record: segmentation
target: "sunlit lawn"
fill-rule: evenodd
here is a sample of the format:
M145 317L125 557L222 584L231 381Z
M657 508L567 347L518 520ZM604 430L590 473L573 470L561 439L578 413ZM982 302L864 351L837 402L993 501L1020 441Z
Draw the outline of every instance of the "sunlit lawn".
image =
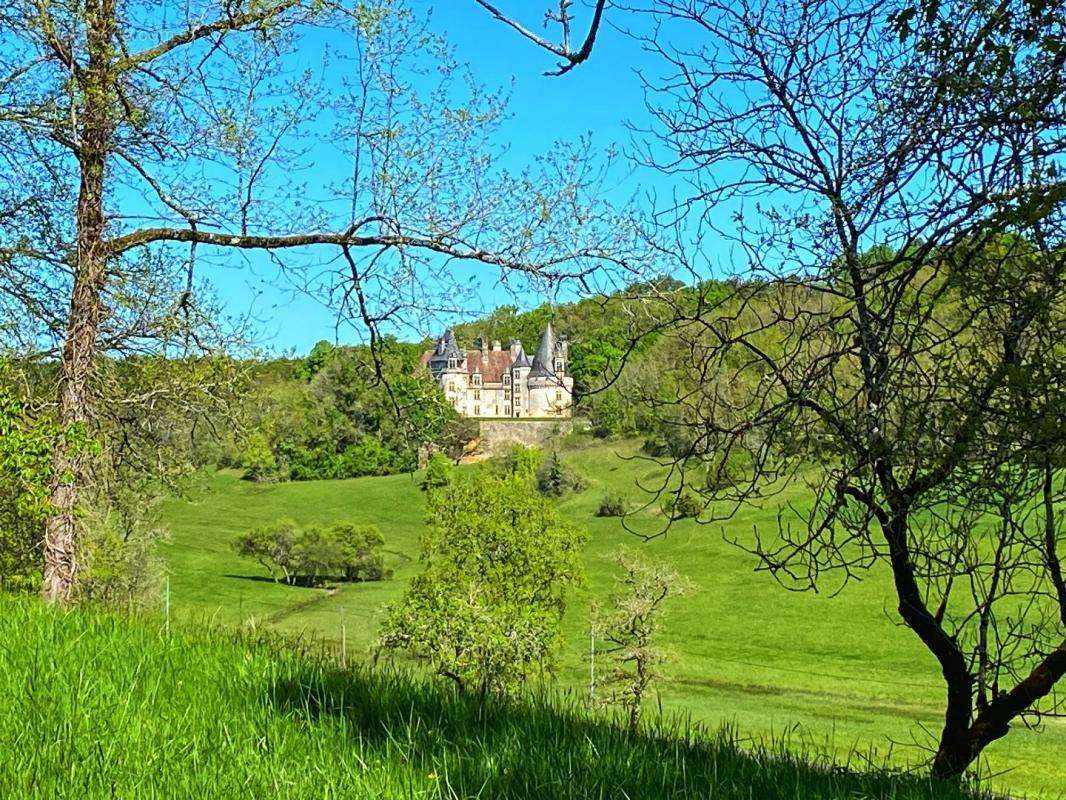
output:
M565 513L592 533L586 556L588 580L568 611L561 685L579 693L588 685L589 604L612 588L614 555L623 544L668 561L693 582L694 590L671 608L663 641L673 655L660 690L663 710L714 725L733 721L742 737L784 737L844 756L855 749L906 764L920 762L939 727L941 690L936 666L909 631L895 624L888 574L878 571L836 595L786 592L756 570L756 560L724 539L749 536L754 526L776 530L776 507L747 508L723 528L682 521L661 537L646 543L625 531L618 520L593 516L604 491L616 488L638 501L637 479L654 477L654 466L635 458L633 445L621 442L568 450L567 459L589 480L589 489L559 502ZM173 537L165 549L174 614L232 624L254 619L288 633L303 633L340 643L343 634L350 658L366 656L374 639L385 603L399 596L418 567L418 542L425 511L416 475L256 486L222 472L192 502L171 501L163 514ZM241 530L287 516L305 524L345 520L378 523L386 538L392 581L344 586L333 591L282 586L269 582L260 566L232 554L229 543ZM1000 774L994 784L1014 791L1066 797L1066 723L1052 720L1040 734L1021 730L990 748L985 769ZM658 518L645 515L641 527L656 525ZM799 488L789 500L804 501Z

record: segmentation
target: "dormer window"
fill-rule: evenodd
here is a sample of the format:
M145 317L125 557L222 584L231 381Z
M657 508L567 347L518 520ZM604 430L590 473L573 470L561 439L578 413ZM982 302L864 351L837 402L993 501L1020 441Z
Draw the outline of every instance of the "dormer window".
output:
M555 362L555 372L559 373L564 371L564 363L562 359L557 359Z
M480 386L482 381L481 375L476 372L473 376L473 385Z
M457 360L453 358L454 359L449 359L448 364L449 369L456 369L457 367Z

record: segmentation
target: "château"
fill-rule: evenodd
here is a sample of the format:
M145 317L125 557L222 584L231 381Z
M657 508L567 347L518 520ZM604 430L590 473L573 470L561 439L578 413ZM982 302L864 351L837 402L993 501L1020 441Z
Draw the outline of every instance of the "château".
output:
M461 350L453 331L449 329L437 340L435 348L424 353L421 362L430 372L443 389L448 400L462 416L481 418L567 418L571 416L573 380L568 373L569 346L565 337L556 337L550 322L544 330L532 361L525 352L520 341L512 339L504 350L498 340L489 343L480 337L472 350Z

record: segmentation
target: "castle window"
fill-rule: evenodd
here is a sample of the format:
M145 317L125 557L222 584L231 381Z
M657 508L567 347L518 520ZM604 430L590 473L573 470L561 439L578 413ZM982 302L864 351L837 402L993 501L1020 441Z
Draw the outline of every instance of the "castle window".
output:
M558 403L562 400L562 394L561 390L557 390L556 392L556 396L555 398Z
M455 359L449 359L448 363L449 369L456 369L457 367L457 360Z
M476 373L473 376L473 385L477 386L481 386L481 375Z
M509 404L505 404L504 407L504 414L506 415L510 415L511 413L511 407Z
M474 408L474 415L478 416L479 415L481 414L481 409L480 405L475 405Z
M474 390L473 395L475 400L480 400L481 396L481 394L480 390Z
M564 371L564 361L560 359L555 361L555 371L558 373Z
M511 378L510 375L504 375L503 382L505 386L509 386L511 382Z

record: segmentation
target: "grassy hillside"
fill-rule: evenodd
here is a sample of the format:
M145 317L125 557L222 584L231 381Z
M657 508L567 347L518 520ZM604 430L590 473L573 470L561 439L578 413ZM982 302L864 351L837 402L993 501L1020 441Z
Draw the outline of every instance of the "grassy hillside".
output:
M619 520L596 518L592 513L607 487L638 496L634 482L654 477L648 463L618 457L634 454L630 445L599 445L567 452L567 459L591 481L589 490L561 501L561 508L593 535L585 556L590 581L569 610L562 685L580 692L588 681L588 606L610 589L614 574L612 559L621 544L639 547L673 564L693 582L695 591L672 607L664 642L672 652L668 681L660 686L662 708L714 726L732 722L743 737L788 737L792 743L845 756L855 748L904 765L923 760L940 723L941 693L937 668L910 632L894 624L888 574L873 574L836 596L787 593L762 574L754 574L755 560L723 540L722 529L681 522L665 537L643 544L622 530ZM408 476L256 486L221 473L193 503L171 502L164 515L173 537L167 548L173 606L179 613L229 624L255 619L286 632L310 633L337 642L344 634L350 655L365 654L376 633L385 602L398 596L418 567L418 538L423 522L423 503L416 479ZM346 586L335 592L273 585L254 563L235 557L228 548L233 535L253 525L286 516L305 522L344 520L377 523L383 529L395 578L387 583ZM997 773L996 786L1057 798L1066 784L1066 723L1050 721L1041 734L1020 731L990 747L986 769ZM754 527L776 525L776 508L749 508L729 525L728 534L747 535Z
M871 770L860 774L820 768L764 750L745 753L725 734L706 738L698 729L660 730L632 737L618 727L587 717L574 703L539 701L504 706L461 700L440 684L421 683L399 675L342 669L319 655L204 632L167 634L156 624L71 612L53 612L34 601L0 596L0 752L0 795L6 798L138 798L518 798L716 798L720 800L832 800L847 798L962 800L975 797L955 788Z

